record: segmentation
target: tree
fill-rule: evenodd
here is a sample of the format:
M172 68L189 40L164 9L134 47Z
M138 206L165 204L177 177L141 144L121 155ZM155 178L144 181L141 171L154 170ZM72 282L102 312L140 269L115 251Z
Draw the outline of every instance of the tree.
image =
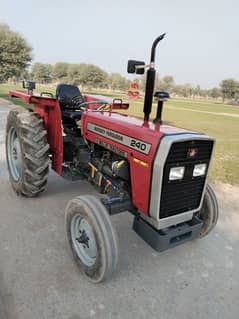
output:
M194 89L194 93L196 96L200 96L201 90L201 89L200 85L197 85Z
M19 77L24 70L28 67L32 59L31 52L32 54L32 49L25 39L18 33L10 30L9 26L4 24L0 24L0 81L4 81L14 76Z
M53 68L53 77L57 80L63 82L67 80L69 65L68 63L63 62L59 62L55 64Z
M161 85L162 85L161 89L163 90L170 91L173 89L174 85L174 80L173 76L167 75L163 77L161 81Z
M107 77L108 77L107 73L97 66L96 66L92 64L88 64L83 70L82 68L81 78L80 76L82 85L85 85L96 88L98 87L102 87L106 86L107 82Z
M196 93L194 91L195 89L193 88L191 84L188 83L181 85L175 85L173 89L173 93L174 92L178 95L184 97L190 97L194 95L192 94Z
M110 88L116 90L116 89L124 91L128 90L130 85L130 81L121 75L122 74L116 73L112 73L108 78L108 84Z
M96 66L92 64L70 64L68 70L68 74L69 82L73 84L78 85L87 86L96 88L99 87L103 87L107 86L107 80L108 76L107 73L97 66Z
M42 84L49 83L50 83L52 79L53 67L52 65L48 64L39 63L35 63L32 67L32 71L33 79L38 82Z
M224 79L220 84L221 89L223 97L223 99L237 99L239 95L239 82L233 79Z
M212 89L211 89L209 93L211 97L216 99L220 97L221 97L221 90L219 88L215 87Z
M69 82L75 85L82 85L82 74L86 72L87 66L86 64L70 64L68 67L67 73L67 77Z

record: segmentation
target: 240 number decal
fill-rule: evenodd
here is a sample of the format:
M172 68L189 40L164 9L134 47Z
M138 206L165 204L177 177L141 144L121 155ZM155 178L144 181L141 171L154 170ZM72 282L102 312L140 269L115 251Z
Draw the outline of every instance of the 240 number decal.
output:
M145 151L146 149L146 144L142 142L132 139L131 142L130 146L133 148L137 150L138 149L140 151Z

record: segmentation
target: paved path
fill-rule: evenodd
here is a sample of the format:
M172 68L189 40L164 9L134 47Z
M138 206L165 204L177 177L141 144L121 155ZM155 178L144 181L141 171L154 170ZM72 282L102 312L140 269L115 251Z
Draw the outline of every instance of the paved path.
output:
M79 194L94 192L90 186L83 182L67 182L52 173L49 180L48 190L37 199L29 199L16 196L9 185L4 154L4 132L6 113L9 108L6 103L0 103L0 170L0 319L85 319L89 318L102 319L157 319L238 319L239 313L239 208L238 188L216 183L221 213L217 227L207 238L191 242L160 254L154 251L131 230L132 216L126 213L112 218L119 234L121 253L119 267L112 280L104 284L94 285L87 282L74 264L66 241L64 227L64 208L69 200Z

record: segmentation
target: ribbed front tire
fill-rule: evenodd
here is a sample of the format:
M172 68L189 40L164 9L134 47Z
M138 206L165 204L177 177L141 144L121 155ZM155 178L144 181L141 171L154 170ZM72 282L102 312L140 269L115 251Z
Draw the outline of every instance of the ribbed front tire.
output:
M66 230L68 239L73 256L77 264L89 280L94 283L98 283L106 280L112 275L116 268L118 260L118 238L107 211L101 201L95 197L90 195L83 195L71 200L68 204L66 208L65 218L66 222Z
M204 237L210 233L217 223L219 214L219 210L217 200L215 193L212 188L209 184L207 184L204 198L202 207L198 215L199 218L203 221L203 225L200 233L200 237Z
M47 142L47 133L43 125L43 121L37 113L31 112L19 107L10 111L7 119L6 136L6 153L9 176L13 188L17 193L29 197L33 197L45 190L47 183L50 159L49 158L49 146Z

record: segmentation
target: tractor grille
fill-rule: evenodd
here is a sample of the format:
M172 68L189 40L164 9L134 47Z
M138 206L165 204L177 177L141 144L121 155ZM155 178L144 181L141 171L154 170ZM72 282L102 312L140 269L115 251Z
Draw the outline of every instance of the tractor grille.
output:
M213 141L209 140L192 140L188 141L180 142L175 143L172 145L167 158L166 163L166 164L171 163L183 162L188 160L189 159L188 154L188 150L194 148L198 150L197 154L193 157L193 160L197 160L198 161L207 159L208 160L210 159L213 145Z
M194 164L206 163L208 168L208 166L211 156L213 145L213 140L189 140L191 141L177 142L173 143L169 152L164 168L164 172L160 205L160 218L164 218L185 212L199 207L205 183L207 172L206 172L205 176L199 177L193 177ZM185 166L184 176L182 180L169 181L169 173L171 168L178 166Z

